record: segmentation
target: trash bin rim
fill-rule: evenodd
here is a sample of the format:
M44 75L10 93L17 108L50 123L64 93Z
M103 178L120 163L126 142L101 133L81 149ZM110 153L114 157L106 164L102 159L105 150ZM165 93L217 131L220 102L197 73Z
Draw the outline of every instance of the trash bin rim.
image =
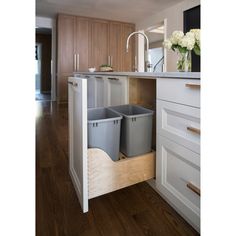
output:
M141 106L134 104L136 105L132 104L124 104L126 105L121 105L108 107L108 109L109 109L128 119L135 118L143 117L152 116L154 113L154 111ZM115 108L122 107L124 106L131 106L142 109L146 111L146 113L142 114L128 115L123 113L116 110L115 109Z

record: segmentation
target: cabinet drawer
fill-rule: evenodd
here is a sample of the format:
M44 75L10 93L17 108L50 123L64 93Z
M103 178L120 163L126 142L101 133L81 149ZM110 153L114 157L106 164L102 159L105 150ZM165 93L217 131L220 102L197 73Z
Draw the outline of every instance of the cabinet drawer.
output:
M175 79L163 78L159 78L157 84L157 99L159 99L173 102L191 106L200 108L200 80L184 79Z
M158 144L157 167L156 175L157 177L157 187L162 194L181 212L198 228L200 223L199 216L200 218L200 196L195 192L194 185L196 189L200 189L200 168L199 166L200 162L199 155L163 137L158 136ZM191 185L188 187L189 183Z
M156 153L152 151L152 152L130 158L124 158L124 154L121 154L121 159L117 161L113 161L106 152L100 149L96 148L88 148L88 193L89 199L111 192L115 191L128 186L151 179L155 177L155 159Z
M192 107L174 103L158 100L157 103L157 120L158 126L157 130L158 134L166 137L177 143L182 145L197 153L200 153L200 109Z

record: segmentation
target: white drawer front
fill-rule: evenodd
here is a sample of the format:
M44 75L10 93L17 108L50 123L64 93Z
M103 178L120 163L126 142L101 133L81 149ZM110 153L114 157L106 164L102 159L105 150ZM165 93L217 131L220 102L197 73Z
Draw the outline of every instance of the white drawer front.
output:
M173 141L182 145L197 153L200 153L200 109L188 106L178 104L159 100L157 102L157 125L158 123L157 133L170 139Z
M176 79L162 78L158 78L157 87L157 99L159 99L173 102L191 106L196 107L200 107L200 89L199 84L200 86L200 80L184 79Z
M198 194L197 194L187 187L187 184L190 183L200 189L200 178L199 155L163 137L158 136L158 145L157 168L157 187L162 194L174 205L179 209L179 211L183 214L198 228L200 224L200 198Z

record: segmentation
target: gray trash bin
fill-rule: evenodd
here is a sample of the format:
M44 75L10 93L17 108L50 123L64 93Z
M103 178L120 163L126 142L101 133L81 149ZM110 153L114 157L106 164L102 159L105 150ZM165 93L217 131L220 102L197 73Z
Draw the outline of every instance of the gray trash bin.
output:
M121 114L123 117L121 124L121 138L120 151L129 157L140 155L147 153L151 151L152 139L152 123L153 111L142 107L137 105L122 105L120 106L114 106L109 108Z
M111 158L113 161L117 161L119 158L120 135L120 133L122 116L115 112L106 108L91 108L93 109L88 109L88 147L91 148L99 148L106 152Z

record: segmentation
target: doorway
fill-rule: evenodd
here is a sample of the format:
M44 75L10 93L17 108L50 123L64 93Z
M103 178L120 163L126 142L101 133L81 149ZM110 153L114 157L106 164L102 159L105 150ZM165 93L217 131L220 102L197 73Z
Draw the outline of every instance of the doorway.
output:
M36 32L35 53L35 100L40 101L51 101L51 90L52 70L51 66L52 50L52 30L48 28L36 28Z
M158 23L153 26L151 26L144 30L144 32L147 36L149 39L149 53L152 66L152 72L163 72L164 70L164 50L163 43L165 35L165 28L164 21L159 23Z
M138 31L145 33L147 36L149 40L149 60L152 66L152 68L151 72L166 72L167 61L166 54L166 50L163 46L163 42L167 37L167 20L166 18L162 20L164 21L160 21L150 26L145 27L145 29L141 29ZM144 38L139 35L137 45L138 45L137 49L138 59L138 71L143 72L144 70L144 62L145 60L144 53L146 46L144 39Z

